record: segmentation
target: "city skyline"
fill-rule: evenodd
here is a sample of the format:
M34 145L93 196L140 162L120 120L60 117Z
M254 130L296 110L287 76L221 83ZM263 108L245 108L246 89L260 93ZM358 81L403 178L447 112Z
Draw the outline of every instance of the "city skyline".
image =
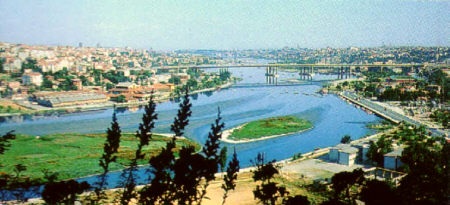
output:
M256 3L252 1L217 2L213 4L201 1L177 2L158 2L142 1L130 3L123 1L69 2L47 1L0 1L4 19L0 24L0 41L5 42L38 45L64 45L77 46L80 41L86 46L123 47L127 46L135 48L151 48L159 50L194 49L257 49L289 47L315 48L332 47L375 47L384 45L391 46L448 46L450 30L449 2L441 1L360 1L356 3L344 0L317 2L310 1L277 3L273 2Z

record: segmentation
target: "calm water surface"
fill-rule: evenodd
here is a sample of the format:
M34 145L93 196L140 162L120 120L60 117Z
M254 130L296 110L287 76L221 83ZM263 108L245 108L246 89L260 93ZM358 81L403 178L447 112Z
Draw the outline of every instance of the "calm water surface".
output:
M334 95L321 95L314 93L322 87L319 83L309 83L299 86L238 87L233 87L213 92L191 96L193 107L189 125L186 130L186 137L203 144L205 141L211 125L217 116L217 110L220 106L223 119L226 125L226 129L234 127L246 122L276 116L293 115L310 120L315 128L306 132L267 140L240 144L232 144L222 143L231 152L235 147L242 167L251 166L250 160L255 158L258 152L265 152L267 159L281 160L291 157L295 154L308 152L318 148L331 146L339 143L342 136L348 134L354 139L373 133L375 131L365 128L365 124L381 120L377 116L368 114L343 101ZM57 133L103 133L111 123L112 109L56 116L36 117L21 117L3 118L0 127L0 132L4 133L10 130L16 130L16 133L38 135ZM156 132L169 132L169 126L172 122L178 107L178 102L166 102L157 105L158 117ZM265 68L233 68L229 70L236 76L244 79L237 84L259 83L266 82ZM143 110L138 110L134 112L124 110L118 113L118 120L123 132L135 132L141 120ZM298 74L294 72L280 72L279 82L288 79L298 78ZM110 186L115 186L119 173L110 173ZM314 80L327 79L333 79L337 76L315 75ZM92 181L94 177L89 177L80 180ZM141 169L141 174L144 174L144 169Z

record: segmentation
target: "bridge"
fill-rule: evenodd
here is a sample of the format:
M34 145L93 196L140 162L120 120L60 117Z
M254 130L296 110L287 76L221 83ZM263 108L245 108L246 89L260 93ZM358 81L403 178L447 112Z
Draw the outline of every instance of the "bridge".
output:
M166 66L152 67L148 68L144 68L141 70L157 70L161 71L166 72L173 70L191 69L192 70L197 71L201 69L234 68L259 68L263 67L266 68L266 76L270 83L275 82L278 77L278 69L294 69L299 71L299 75L302 80L312 80L314 74L316 69L329 70L326 72L331 72L338 75L338 79L350 78L354 70L358 67L365 67L382 71L386 68L391 68L395 67L416 69L428 67L443 67L447 68L450 66L447 64L438 64L434 65L430 64L298 64L292 63L290 64L271 63L267 64L225 64L223 65L219 64L197 65L188 65Z
M241 68L246 67L250 68L259 67L267 67L290 68L296 68L305 67L312 68L310 67L319 68L328 68L351 67L388 67L386 68L393 67L449 67L450 65L446 64L438 64L434 65L430 64L280 64L274 63L276 64L218 64L196 65L188 65L166 66L159 66L147 68L143 68L144 70L155 69L164 69L168 70L185 69L202 69L225 68Z

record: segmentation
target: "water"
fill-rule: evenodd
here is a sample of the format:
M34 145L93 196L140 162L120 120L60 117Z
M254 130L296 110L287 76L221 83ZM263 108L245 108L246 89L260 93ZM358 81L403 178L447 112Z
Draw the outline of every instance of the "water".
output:
M332 146L338 144L342 136L347 134L356 139L375 132L365 127L366 124L380 120L377 116L366 113L343 101L334 95L321 95L314 93L321 88L320 84L312 83L298 86L244 87L233 87L218 91L194 95L191 99L193 105L190 123L185 132L186 137L203 144L205 141L211 125L217 116L217 109L220 108L227 129L234 127L246 122L276 116L293 115L310 120L313 124L314 128L306 132L282 137L242 144L232 144L222 143L222 146L228 146L229 158L231 158L231 150L236 149L242 167L251 166L250 160L255 158L258 152L265 152L267 159L283 160L291 157L295 154L308 152L318 148ZM56 133L103 133L110 124L113 109L106 109L87 113L77 113L51 116L3 118L0 127L0 132L4 133L10 130L16 130L16 133L36 135L42 135ZM166 102L157 105L158 119L156 132L167 133L178 108L178 102ZM244 79L240 83L265 83L265 68L229 68L233 75ZM143 110L138 110L134 112L127 110L122 110L117 117L123 132L135 132L141 120ZM298 78L298 74L294 72L284 72L279 72L280 76L279 81L290 78ZM109 181L112 188L116 185L119 173L110 173ZM314 80L332 78L337 76L315 75ZM88 177L80 180L92 181L96 177ZM144 168L140 170L140 175L145 175Z

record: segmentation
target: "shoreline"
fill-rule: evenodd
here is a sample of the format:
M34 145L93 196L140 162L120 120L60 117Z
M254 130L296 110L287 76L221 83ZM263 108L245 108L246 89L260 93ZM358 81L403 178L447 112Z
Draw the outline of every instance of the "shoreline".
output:
M308 131L314 128L314 126L313 126L309 128L294 132L291 132L283 134L267 136L259 137L261 138L251 139L245 139L237 140L229 139L229 137L234 130L239 129L249 123L245 123L237 127L226 130L222 132L222 138L219 140L226 143L234 144L238 144L252 142L265 140L280 137L295 134L297 134Z
M124 107L147 105L148 101L129 102L124 103L115 103L110 100L108 104L99 105L93 104L89 106L83 107L77 106L71 107L67 107L49 108L38 110L32 110L25 113L0 113L0 117L9 117L29 115L34 116L43 115L53 113L63 114L78 113L108 109L114 107L114 106L123 108ZM222 85L216 87L203 89L199 90L195 90L189 93L189 95L219 90L224 88L228 88L232 86L234 82L229 82ZM169 101L171 98L164 97L166 98L155 99L155 104L163 103Z

